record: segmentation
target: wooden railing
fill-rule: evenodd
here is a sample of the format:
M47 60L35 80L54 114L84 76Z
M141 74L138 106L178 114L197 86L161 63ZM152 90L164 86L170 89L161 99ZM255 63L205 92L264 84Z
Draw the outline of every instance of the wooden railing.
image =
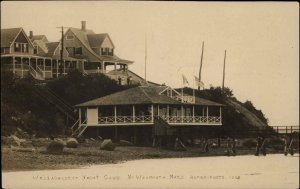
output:
M163 116L160 116L163 120L170 124L196 124L211 125L209 124L217 125L222 125L221 118L222 117L216 116L169 116L161 115ZM134 123L152 123L153 121L151 115L147 115L145 116L112 116L98 117L98 124L112 124L129 123L127 124Z
M116 116L99 117L98 119L98 123L101 124L108 124L125 123L151 123L152 121L152 119L150 115L146 115L146 116Z
M221 117L217 116L183 116L166 116L164 115L160 117L166 121L166 122L171 124L172 123L191 123L208 124L221 124Z

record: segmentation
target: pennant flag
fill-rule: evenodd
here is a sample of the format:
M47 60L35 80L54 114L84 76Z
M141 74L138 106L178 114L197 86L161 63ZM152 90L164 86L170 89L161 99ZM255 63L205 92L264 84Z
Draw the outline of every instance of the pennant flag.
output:
M195 82L196 86L200 87L204 87L204 83L201 81L200 80L200 79L195 76L194 75L195 79Z
M189 86L189 83L186 77L184 77L186 76L182 74L183 81L183 85L188 84Z

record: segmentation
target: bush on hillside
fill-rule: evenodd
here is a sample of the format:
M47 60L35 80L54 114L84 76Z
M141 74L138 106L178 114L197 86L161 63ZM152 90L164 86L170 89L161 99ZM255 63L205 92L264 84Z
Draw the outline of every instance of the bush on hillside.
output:
M48 83L47 86L52 90L59 96L67 100L70 104L74 105L82 102L114 93L123 90L136 86L131 85L129 86L124 86L118 85L116 81L111 79L103 74L83 76L78 70L73 70L75 71L70 72L67 76L54 80Z

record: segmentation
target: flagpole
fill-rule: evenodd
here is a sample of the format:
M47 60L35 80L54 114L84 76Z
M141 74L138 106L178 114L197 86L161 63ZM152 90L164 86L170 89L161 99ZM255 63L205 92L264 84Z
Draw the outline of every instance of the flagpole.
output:
M224 87L225 75L225 69L226 55L226 49L225 51L224 60L223 71L223 75L222 88L222 93L224 91Z
M203 57L204 45L204 40L202 43L202 50L201 57L200 66L199 75L199 79L201 82L201 78L202 64ZM200 90L200 86L198 86L198 90Z
M195 79L193 79L193 99L195 104L195 89L194 85L195 83Z

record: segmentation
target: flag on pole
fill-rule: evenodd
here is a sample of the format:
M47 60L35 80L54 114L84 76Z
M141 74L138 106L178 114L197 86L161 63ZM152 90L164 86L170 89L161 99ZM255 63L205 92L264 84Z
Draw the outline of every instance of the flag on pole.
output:
M204 83L201 81L200 80L200 79L195 76L194 75L195 79L196 86L200 87L204 87Z
M184 77L186 76L182 74L183 81L183 85L188 84L189 86L189 83L186 77Z

